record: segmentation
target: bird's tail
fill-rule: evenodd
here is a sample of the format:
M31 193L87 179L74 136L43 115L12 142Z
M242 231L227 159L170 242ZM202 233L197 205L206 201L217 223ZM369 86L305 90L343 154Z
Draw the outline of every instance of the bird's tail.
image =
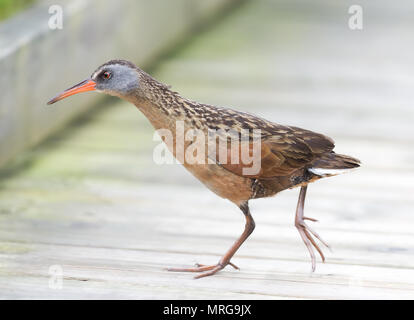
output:
M360 161L357 159L349 156L338 154L333 152L324 155L320 158L315 160L312 165L308 170L312 173L319 176L331 176L341 174L347 172L360 166Z

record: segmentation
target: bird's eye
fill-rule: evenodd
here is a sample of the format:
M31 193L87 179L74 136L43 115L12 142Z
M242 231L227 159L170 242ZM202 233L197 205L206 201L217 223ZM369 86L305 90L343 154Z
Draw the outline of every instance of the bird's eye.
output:
M111 78L112 74L109 72L107 71L102 74L102 78L107 80Z

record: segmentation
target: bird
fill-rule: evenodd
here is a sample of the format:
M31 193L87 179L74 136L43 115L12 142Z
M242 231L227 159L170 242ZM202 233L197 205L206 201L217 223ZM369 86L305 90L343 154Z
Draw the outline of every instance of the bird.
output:
M186 161L185 157L179 162L209 189L219 196L230 201L239 207L245 217L245 226L241 235L216 264L209 265L197 264L193 267L166 269L175 272L194 272L197 279L215 274L227 266L239 269L231 260L236 252L255 229L255 223L249 208L249 200L270 197L286 189L300 188L294 222L300 236L310 255L312 271L315 271L316 261L315 249L325 263L325 257L318 242L329 248L329 245L305 221L318 221L304 215L304 205L308 185L322 178L334 176L351 170L360 166L360 161L350 156L334 153L334 140L325 135L297 127L278 124L255 115L233 109L201 103L185 98L132 63L121 59L113 59L98 67L89 78L55 96L46 104L51 104L78 93L90 91L95 91L121 98L135 105L149 121L156 130L167 129L172 133L172 142L166 146L177 159L179 156L177 148L184 135L192 130L203 133L208 138L199 145L205 145L209 151L207 155L200 153L204 161ZM233 155L241 155L243 145L251 161L231 161ZM194 139L184 140L184 148L194 147ZM253 170L254 160L260 167ZM225 133L232 131L231 138ZM213 136L211 132L222 132ZM177 130L180 124L184 130Z

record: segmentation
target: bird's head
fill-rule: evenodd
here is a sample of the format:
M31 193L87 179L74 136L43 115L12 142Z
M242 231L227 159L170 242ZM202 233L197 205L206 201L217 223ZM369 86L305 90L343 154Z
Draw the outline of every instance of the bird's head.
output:
M52 104L58 101L75 94L90 91L96 91L124 98L126 98L140 88L140 70L131 62L123 60L112 60L102 65L87 79L72 87L67 89L49 101L48 104Z

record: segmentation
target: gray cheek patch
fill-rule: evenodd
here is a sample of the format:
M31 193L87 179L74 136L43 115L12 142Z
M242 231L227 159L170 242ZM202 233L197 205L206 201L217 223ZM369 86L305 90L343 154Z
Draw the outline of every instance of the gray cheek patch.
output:
M113 80L110 85L112 90L122 93L128 93L135 89L139 88L139 82L138 73L134 70L126 66L121 65L117 65L112 68L113 70L113 76L114 74Z
M112 78L108 82L97 85L96 89L99 91L106 91L111 94L115 92L122 94L127 94L139 87L139 79L137 71L134 70L126 66L120 65L112 65L105 68L112 73ZM99 70L92 75L93 79L97 77L101 70Z

